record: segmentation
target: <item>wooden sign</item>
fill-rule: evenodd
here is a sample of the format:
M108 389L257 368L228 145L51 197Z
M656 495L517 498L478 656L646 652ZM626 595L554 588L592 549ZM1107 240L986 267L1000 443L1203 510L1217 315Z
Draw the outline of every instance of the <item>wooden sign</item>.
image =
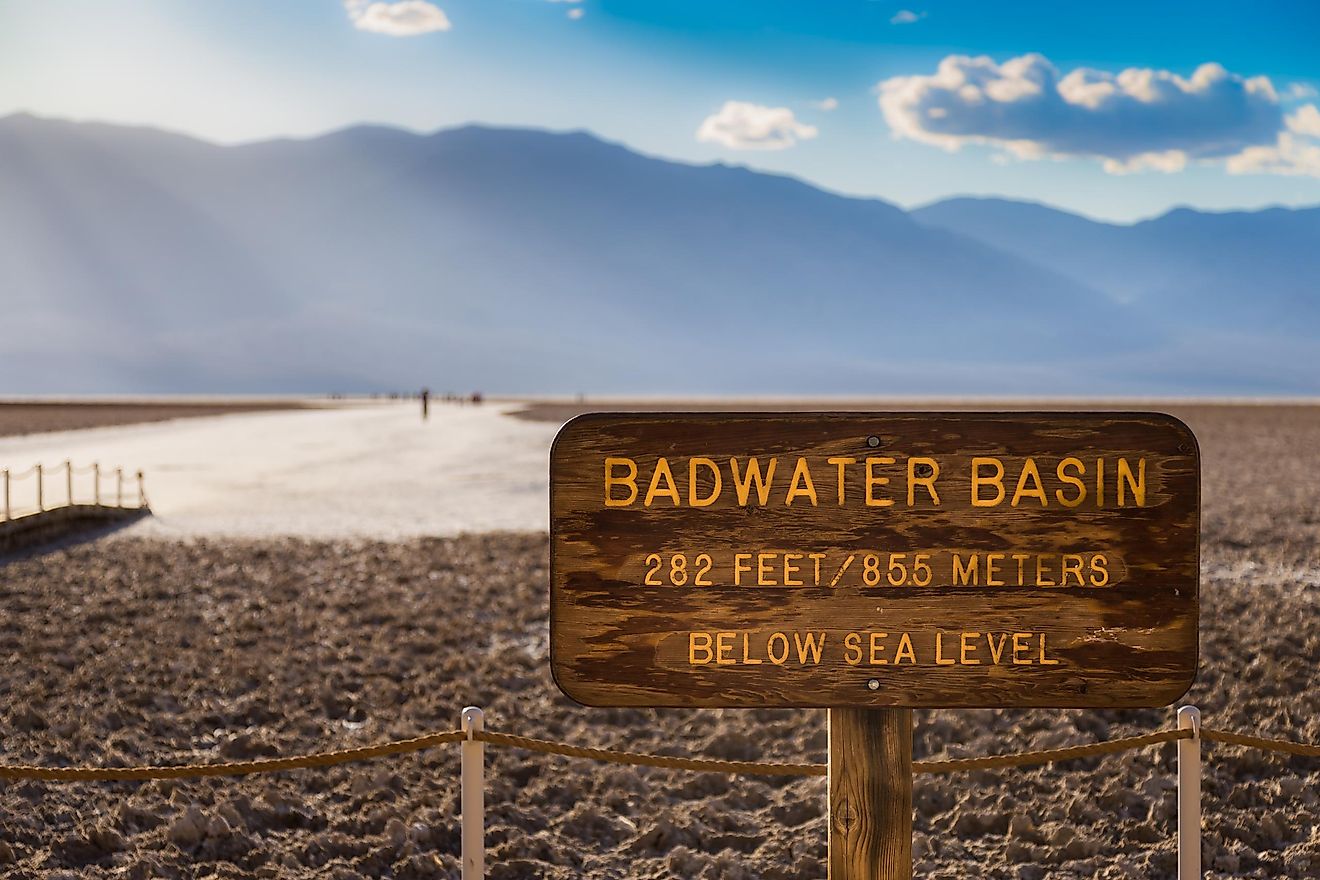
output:
M585 415L563 426L551 454L551 654L554 676L566 695L595 706L1008 707L1128 707L1168 705L1188 690L1197 667L1199 543L1199 454L1193 433L1172 416L1147 413L669 413Z

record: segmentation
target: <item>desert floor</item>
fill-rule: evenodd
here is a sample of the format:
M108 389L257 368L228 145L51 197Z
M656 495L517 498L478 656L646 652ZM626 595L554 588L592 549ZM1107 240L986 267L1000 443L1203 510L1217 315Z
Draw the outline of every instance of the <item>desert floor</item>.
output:
M297 409L319 405L321 401L292 400L90 400L68 401L28 400L0 400L0 437L36 433L144 423L234 413Z
M312 444L319 413L269 413L165 423L206 427L223 438L183 452L149 425L0 441L0 465L24 467L35 453L157 450L158 460L199 469L176 483L143 461L162 519L193 523L170 534L159 524L9 562L0 571L0 762L57 765L228 760L371 743L455 726L463 705L482 705L490 729L642 751L765 760L824 760L824 712L779 710L592 710L560 696L548 670L544 461L555 423L510 419L498 408L445 408L421 429L414 409L378 410L381 427L335 425L434 470L371 493L372 482L316 484L360 465L365 440L317 458L294 484L279 483L281 468L246 476L251 445L294 460L294 441ZM61 785L7 782L0 787L0 877L457 877L457 748L449 746L411 757L239 780ZM1204 467L1201 675L1189 696L1210 726L1320 742L1320 407L1174 407L1199 435ZM489 873L493 877L824 877L824 780L775 780L615 766L493 748L488 750ZM1174 871L1172 745L1044 768L917 778L915 791L919 877L1161 877ZM1320 763L1210 745L1205 765L1206 863L1211 877L1320 876ZM917 757L978 755L1079 743L1167 727L1173 711L927 711L915 713ZM207 503L247 503L217 487L245 480L248 500L303 487L300 503L285 498L234 530L206 534ZM318 511L336 520L383 518L382 533L297 531ZM490 497L519 512L502 533ZM464 504L479 534L457 535ZM398 524L410 508L426 525L414 532ZM215 494L197 501L186 486L200 480ZM216 449L235 449L233 459L210 461ZM267 418L261 437L243 439Z

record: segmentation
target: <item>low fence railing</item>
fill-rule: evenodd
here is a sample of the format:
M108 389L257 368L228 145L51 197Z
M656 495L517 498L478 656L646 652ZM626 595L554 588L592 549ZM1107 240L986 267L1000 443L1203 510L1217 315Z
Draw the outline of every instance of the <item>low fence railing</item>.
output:
M131 510L144 509L148 506L143 471L129 472L131 483L126 487L126 473L124 467L104 468L98 463L76 467L70 459L52 467L38 463L22 471L15 471L8 468L0 469L0 523L7 522L61 508L87 505L103 508Z
M416 752L452 743L460 743L461 862L463 880L482 880L485 870L484 746L489 745L615 763L704 772L768 776L827 776L827 764L738 761L669 756L587 747L485 730L483 711L477 707L463 708L458 729L370 746L296 756L249 761L168 766L109 767L44 767L24 765L0 765L0 779L57 782L137 781L236 776L330 766ZM984 757L912 762L914 774L941 774L1048 764L1117 753L1177 741L1178 851L1178 880L1201 879L1201 747L1207 741L1302 757L1320 758L1320 745L1258 737L1202 727L1198 709L1186 705L1177 711L1177 727L1147 734L1054 749Z

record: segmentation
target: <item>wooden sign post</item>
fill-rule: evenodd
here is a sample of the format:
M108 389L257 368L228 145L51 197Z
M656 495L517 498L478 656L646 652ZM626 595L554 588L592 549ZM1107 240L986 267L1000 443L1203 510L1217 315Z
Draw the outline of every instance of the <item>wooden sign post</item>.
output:
M1192 432L1172 417L1147 413L654 413L583 415L562 428L551 453L551 663L556 682L569 697L592 706L826 707L830 709L830 867L834 878L906 878L911 872L912 707L1128 707L1168 705L1189 688L1197 663L1199 548L1199 455Z

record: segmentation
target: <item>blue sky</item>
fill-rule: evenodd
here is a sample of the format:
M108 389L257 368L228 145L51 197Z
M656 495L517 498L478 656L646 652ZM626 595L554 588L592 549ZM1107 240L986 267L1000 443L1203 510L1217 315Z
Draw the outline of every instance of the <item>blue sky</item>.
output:
M1151 216L1179 203L1212 209L1320 203L1320 51L1320 3L1025 3L846 0L732 2L601 0L224 0L5 0L0 5L0 111L155 125L225 142L312 134L368 120L427 131L470 122L587 130L650 154L697 162L722 161L793 174L835 191L878 196L909 206L956 194L991 194L1042 201L1096 216L1123 220Z

